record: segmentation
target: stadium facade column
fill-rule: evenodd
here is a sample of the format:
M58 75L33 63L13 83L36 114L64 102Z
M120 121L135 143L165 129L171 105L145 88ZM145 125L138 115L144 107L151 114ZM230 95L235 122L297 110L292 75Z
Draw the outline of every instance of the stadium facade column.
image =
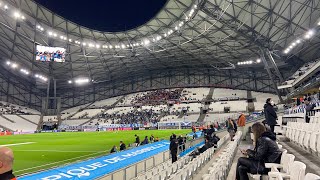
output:
M275 91L276 91L277 94L281 103L283 103L283 100L279 90L278 89L277 85L273 76L271 72L270 66L269 65L265 57L265 53L260 47L261 60L263 61L265 68L272 83Z

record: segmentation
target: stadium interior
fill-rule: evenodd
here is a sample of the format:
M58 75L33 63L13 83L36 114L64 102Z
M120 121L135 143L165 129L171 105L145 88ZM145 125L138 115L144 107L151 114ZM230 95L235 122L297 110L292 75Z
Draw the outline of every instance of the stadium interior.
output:
M316 0L166 0L165 4L150 20L129 30L110 32L97 30L93 27L86 27L63 16L36 0L0 0L0 164L5 164L3 151L13 151L11 169L12 177L23 180L97 179L106 180L250 180L320 180L320 48L320 1ZM242 164L244 159L253 161L259 165L252 168ZM271 161L268 155L278 153L277 159ZM0 166L0 180L7 174ZM267 133L267 143L260 145ZM266 151L260 149L272 143ZM261 125L261 135L256 128ZM258 158L259 153L265 153Z

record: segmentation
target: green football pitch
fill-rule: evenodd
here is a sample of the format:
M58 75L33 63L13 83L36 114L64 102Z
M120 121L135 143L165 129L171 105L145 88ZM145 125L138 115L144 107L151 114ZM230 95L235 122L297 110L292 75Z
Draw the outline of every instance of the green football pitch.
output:
M134 134L139 135L141 142L145 136L149 136L152 134L160 139L168 139L171 134L174 133L178 135L184 135L191 132L191 130L187 130L150 130L130 131L108 132L74 132L52 133L44 133L25 135L4 136L0 137L0 145L7 145L13 149L15 158L14 163L14 171L15 175L21 175L62 165L108 154L113 145L116 145L119 149L119 141L122 140L127 145L133 143L135 139Z

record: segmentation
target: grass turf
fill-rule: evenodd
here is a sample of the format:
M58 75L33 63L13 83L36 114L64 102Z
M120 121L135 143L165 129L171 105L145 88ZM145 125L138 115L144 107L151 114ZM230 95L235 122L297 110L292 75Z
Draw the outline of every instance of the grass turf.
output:
M0 137L0 145L33 142L32 144L27 144L12 146L9 147L13 149L15 158L14 167L14 171L15 175L20 175L34 172L77 161L108 154L113 145L116 145L119 149L119 141L122 140L127 145L133 143L135 139L134 134L139 135L141 141L147 136L153 135L162 139L168 139L171 134L174 133L178 135L182 134L183 135L191 132L191 130L150 130L130 131L108 132L76 132L54 133L45 133L25 135L5 136Z

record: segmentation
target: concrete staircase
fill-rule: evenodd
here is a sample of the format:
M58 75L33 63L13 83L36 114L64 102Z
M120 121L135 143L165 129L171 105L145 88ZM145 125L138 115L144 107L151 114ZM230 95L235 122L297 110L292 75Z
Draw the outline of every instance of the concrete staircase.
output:
M197 120L197 122L203 122L206 116L205 112L204 114L202 110L205 109L203 110L207 110L207 114L209 111L209 107L210 105L203 104L202 109L200 112L200 114ZM212 97L214 92L214 88L212 87L211 87L208 94L205 99L205 101L213 100L212 99Z

